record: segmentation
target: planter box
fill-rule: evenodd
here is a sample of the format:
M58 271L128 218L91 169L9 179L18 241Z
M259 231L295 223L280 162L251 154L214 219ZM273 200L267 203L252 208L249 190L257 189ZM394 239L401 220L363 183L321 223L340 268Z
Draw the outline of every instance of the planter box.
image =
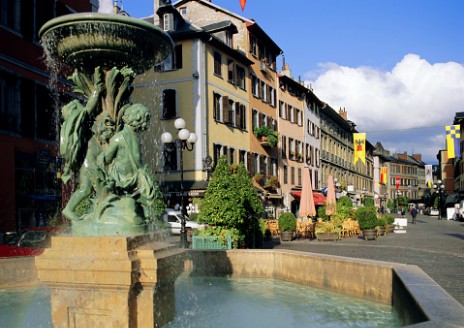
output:
M294 232L292 231L282 231L280 237L281 237L281 241L292 241L294 238Z
M364 239L367 241L368 240L376 240L377 236L377 230L375 229L364 229L363 232Z
M319 241L336 241L340 239L340 233L338 232L318 232L316 236Z
M224 241L219 238L214 236L192 236L192 249L232 249L232 238L231 236L227 236Z

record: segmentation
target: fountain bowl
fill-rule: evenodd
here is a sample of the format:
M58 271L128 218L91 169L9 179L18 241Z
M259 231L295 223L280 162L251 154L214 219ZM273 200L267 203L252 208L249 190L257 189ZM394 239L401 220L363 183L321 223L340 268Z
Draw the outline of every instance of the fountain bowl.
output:
M51 20L42 26L39 32L39 36L42 40L45 52L52 58L72 67L79 68L83 70L99 66L103 68L120 67L129 66L137 73L144 72L154 65L164 60L173 51L173 42L169 35L157 26L142 20L120 15L97 13L80 13L61 16Z

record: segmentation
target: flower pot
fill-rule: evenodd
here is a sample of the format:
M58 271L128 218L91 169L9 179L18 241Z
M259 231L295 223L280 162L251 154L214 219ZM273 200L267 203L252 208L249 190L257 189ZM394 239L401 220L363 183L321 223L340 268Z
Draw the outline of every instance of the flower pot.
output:
M293 239L293 232L291 231L284 231L282 232L281 233L281 241L292 241Z
M364 229L363 232L364 239L367 241L368 240L375 240L377 237L377 230L375 229Z
M340 239L340 235L339 232L318 232L316 238L320 241L335 241Z

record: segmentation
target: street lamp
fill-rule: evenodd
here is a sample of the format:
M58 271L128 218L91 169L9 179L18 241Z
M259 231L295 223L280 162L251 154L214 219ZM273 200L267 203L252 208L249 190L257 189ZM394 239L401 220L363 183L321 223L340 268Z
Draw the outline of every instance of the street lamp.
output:
M442 196L445 192L445 187L441 180L438 180L436 185L435 183L433 186L433 187L437 196L438 196L438 220L441 220L442 218Z
M178 138L174 140L175 146L171 149L166 148L169 151L174 151L177 147L180 151L180 181L181 203L182 218L181 222L180 239L180 248L188 248L187 238L186 223L185 214L186 216L186 209L184 197L183 172L183 150L192 151L195 143L197 141L197 137L195 133L191 133L189 130L185 129L185 120L181 118L177 118L174 123L175 128L178 130ZM168 132L164 132L161 136L161 141L165 144L171 144L173 141L173 136Z
M397 190L394 194L395 197L396 195L395 203L396 207L396 211L399 215L400 213L398 212L399 202L399 196L403 195L401 194L403 193L399 190ZM402 211L401 214L403 213Z

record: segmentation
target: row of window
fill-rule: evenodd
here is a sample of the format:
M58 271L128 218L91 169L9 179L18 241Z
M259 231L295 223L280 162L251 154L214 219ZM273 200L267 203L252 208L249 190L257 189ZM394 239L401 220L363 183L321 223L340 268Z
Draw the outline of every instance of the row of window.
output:
M412 179L400 178L400 186L408 186L417 187L418 185L418 180L416 179ZM390 185L395 186L397 182L396 181L396 177L391 177L390 180Z
M227 59L227 81L239 87L244 90L246 90L246 71L244 67L236 63L231 59ZM215 75L222 78L222 56L220 52L215 51L213 55L214 60L213 65L213 71Z
M253 74L251 76L251 89L253 96L260 99L264 102L274 107L276 106L276 91L272 86L267 84L265 81L261 80L258 78Z
M307 133L311 136L312 136L317 139L321 138L320 137L320 130L319 126L315 123L308 119L307 122L307 127L306 125Z
M239 150L238 152L233 148L218 144L214 144L214 154L213 159L216 164L221 156L226 156L230 164L243 163L247 169L251 176L253 176L257 173L260 173L265 176L278 176L277 170L278 166L278 162L276 158L248 152L245 150ZM288 165L283 165L283 183L286 184L301 185L302 168L290 167L290 171Z
M29 40L38 41L38 32L42 25L52 18L70 13L69 7L62 3L54 0L35 0L35 5L30 4L31 1L7 0L0 0L0 25L1 25L21 34L21 36Z
M37 83L31 80L23 79L15 75L0 70L0 130L14 134L19 134L25 137L36 138L46 140L55 141L58 122L58 113L55 109L55 104L50 96L50 92L46 86Z
M391 173L400 174L417 175L417 172L418 168L413 166L391 164L390 167L390 171Z
M290 121L292 123L299 124L297 125L302 126L303 122L303 112L300 110L280 100L279 105L279 116L281 119Z
M276 56L263 45L255 36L251 35L250 34L250 39L249 50L252 55L259 60L267 65L272 69L275 70L275 68Z
M239 102L237 102L227 96L224 96L214 91L213 96L213 116L216 121L222 122L240 129L246 130L247 126L246 120L247 114L245 105Z
M293 138L290 138L286 136L281 136L281 152L282 158L306 163L311 166L320 167L320 150L316 147L309 144L305 144L302 142ZM305 149L303 150L303 144Z
M266 115L265 113L259 113L257 109L253 109L252 114L252 129L254 132L254 129L259 127L266 126L273 129L275 132L277 129L277 122L274 117Z

